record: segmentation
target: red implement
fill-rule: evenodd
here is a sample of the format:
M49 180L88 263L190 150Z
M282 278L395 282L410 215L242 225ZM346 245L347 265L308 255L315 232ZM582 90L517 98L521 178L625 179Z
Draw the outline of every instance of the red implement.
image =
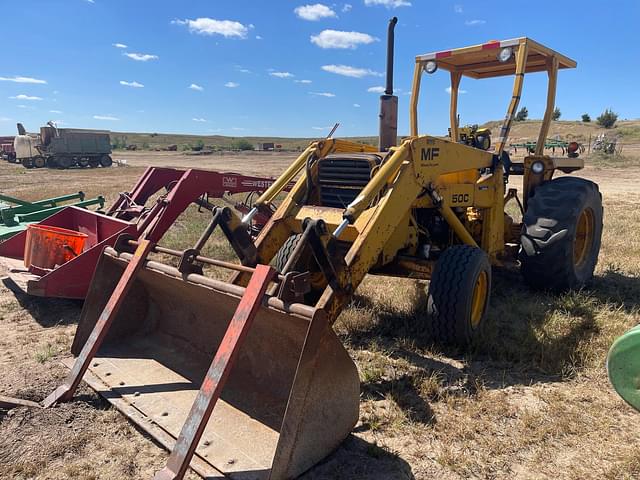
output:
M83 250L72 259L51 269L36 269L24 267L25 253L27 246L27 232L22 232L0 244L0 266L9 271L9 277L17 286L31 295L50 297L81 299L85 298L100 255L105 246L113 247L118 237L125 234L136 240L150 225L154 225L154 233L158 239L169 229L175 220L190 204L194 202L211 209L208 198L223 198L227 195L242 193L263 192L274 181L269 178L247 176L235 173L198 170L194 169L186 170L149 167L129 192L122 193L105 214L72 207L64 209L39 223L41 225L64 228L87 235ZM268 212L255 217L253 228L260 228L268 219ZM245 203L233 202L235 207L245 214L251 207ZM161 207L164 202L173 202L168 218ZM151 198L159 195L153 204Z

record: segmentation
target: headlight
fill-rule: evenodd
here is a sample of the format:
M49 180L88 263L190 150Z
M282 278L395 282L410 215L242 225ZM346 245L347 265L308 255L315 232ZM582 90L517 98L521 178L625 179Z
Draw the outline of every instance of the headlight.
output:
M536 161L532 163L531 168L532 172L535 174L541 174L544 170L544 163L541 161Z
M500 62L503 63L509 61L513 54L513 49L510 47L505 47L500 50L497 57Z
M437 63L434 61L428 61L425 66L424 68L425 70L428 74L432 74L436 72L438 68Z

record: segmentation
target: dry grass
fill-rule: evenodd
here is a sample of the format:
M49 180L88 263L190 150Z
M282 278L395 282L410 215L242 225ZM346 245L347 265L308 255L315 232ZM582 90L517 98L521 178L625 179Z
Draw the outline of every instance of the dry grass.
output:
M303 477L309 479L358 478L396 479L515 478L638 478L640 474L640 428L636 415L614 394L607 381L603 362L612 339L640 321L640 244L639 225L640 171L632 167L613 170L601 165L584 172L601 183L605 204L605 227L601 255L594 283L583 290L559 296L528 292L516 271L496 271L486 338L465 352L433 345L423 326L426 283L380 277L368 277L334 327L357 364L361 380L360 421L352 434L335 453ZM84 387L75 401L47 412L19 409L0 417L0 478L125 478L147 478L166 461L166 454L88 389ZM0 363L4 374L0 381L0 393L40 399L58 383L65 371L57 362L67 350L79 312L77 303L28 298L3 289L0 293ZM183 214L162 243L180 247L192 246L211 216L193 207ZM231 260L232 254L220 236L215 236L204 253ZM90 188L116 193L116 179L107 175ZM0 180L16 178L0 164ZM37 184L15 187L32 194ZM132 168L111 172L129 177Z

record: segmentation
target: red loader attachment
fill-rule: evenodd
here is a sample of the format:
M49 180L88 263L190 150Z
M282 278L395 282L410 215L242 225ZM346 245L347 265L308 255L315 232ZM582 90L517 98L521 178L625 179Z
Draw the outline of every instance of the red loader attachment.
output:
M67 365L72 368L66 380L41 403L44 408L71 399L82 378L149 434L172 452L166 467L156 475L157 480L181 479L189 466L207 478L262 479L286 479L298 476L333 451L352 430L358 418L359 380L356 367L329 324L325 311L296 301L308 285L307 273L282 275L258 261L256 248L246 227L230 208L214 207L212 221L194 247L180 252L157 245L162 235L192 200L196 185L207 177L191 169L179 180L136 241L124 235L101 255L81 316L71 351L78 357ZM236 264L200 256L200 252L216 228L220 227L241 262ZM225 268L247 277L246 283L224 282L202 275L204 264ZM148 259L151 252L178 257L178 268Z
M189 199L183 206L182 212L190 203L195 202L207 208L212 208L206 198L224 198L225 194L248 193L250 198L253 193L263 191L271 185L273 179L247 176L238 174L199 170L184 170L150 167L144 173L130 192L123 193L105 214L72 207L66 208L44 220L40 224L76 231L88 235L83 251L70 261L51 269L43 270L31 265L24 265L27 232L22 232L0 244L0 265L5 267L14 283L29 294L38 296L83 299L86 295L101 252L107 246L113 246L120 235L126 234L135 239L156 219L160 204L166 200L168 194L178 188L179 197ZM267 221L269 212L263 212L253 225L253 229L258 229ZM241 203L236 203L236 207L245 214L251 206ZM147 205L152 197L163 191L154 205ZM161 235L170 227L171 223L162 224ZM189 182L180 181L188 174L192 176Z

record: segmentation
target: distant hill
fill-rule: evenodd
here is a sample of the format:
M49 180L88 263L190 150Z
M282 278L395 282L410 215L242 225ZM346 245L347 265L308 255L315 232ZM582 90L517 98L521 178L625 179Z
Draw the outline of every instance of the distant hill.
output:
M112 143L135 145L140 149L162 149L170 145L177 145L179 150L184 150L203 142L206 148L217 148L228 149L233 148L235 142L241 139L248 141L253 146L268 142L281 145L284 150L300 150L319 137L298 138L278 137L235 137L215 135L207 136L155 133L117 132L111 132ZM640 120L627 120L617 122L616 127L609 129L600 128L595 122L585 123L578 121L561 121L552 122L549 137L558 136L563 139L585 142L602 132L610 136L618 136L623 143L640 143ZM541 124L541 120L530 120L522 122L515 122L512 127L509 141L514 143L529 140L535 140ZM355 142L373 144L377 144L377 135L366 137L346 137ZM501 122L497 121L487 122L484 126L491 129L494 137L498 135Z
M177 145L179 150L184 150L203 143L205 148L224 149L231 149L238 140L245 140L255 147L261 144L269 142L282 146L282 150L302 150L312 142L322 137L295 138L281 137L235 137L215 135L206 136L174 134L122 132L111 132L111 143L122 145L136 145L138 149L146 149L165 148L169 145ZM377 137L350 137L349 139L355 142L373 144L377 143Z

